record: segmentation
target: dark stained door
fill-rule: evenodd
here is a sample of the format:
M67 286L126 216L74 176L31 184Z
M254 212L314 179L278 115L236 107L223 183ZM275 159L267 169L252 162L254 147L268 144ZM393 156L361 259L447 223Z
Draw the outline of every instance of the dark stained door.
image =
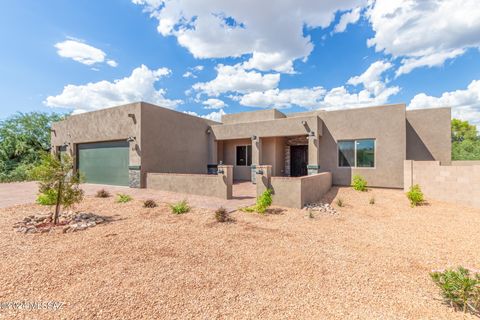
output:
M291 146L290 149L291 163L290 161L291 171L291 176L295 177L299 176L303 176L307 175L308 153L308 146L304 145L298 146Z

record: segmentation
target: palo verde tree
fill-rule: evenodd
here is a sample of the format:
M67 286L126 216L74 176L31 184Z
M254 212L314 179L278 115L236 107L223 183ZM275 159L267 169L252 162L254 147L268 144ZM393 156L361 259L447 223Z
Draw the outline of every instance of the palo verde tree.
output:
M52 223L57 225L62 206L66 208L70 207L75 204L81 202L84 196L84 191L79 186L81 179L78 174L73 174L73 162L71 156L64 154L60 159L57 155L49 153L44 153L41 158L40 164L33 169L33 178L39 181L39 192L43 194L53 194L56 200L55 203L55 210L52 214Z

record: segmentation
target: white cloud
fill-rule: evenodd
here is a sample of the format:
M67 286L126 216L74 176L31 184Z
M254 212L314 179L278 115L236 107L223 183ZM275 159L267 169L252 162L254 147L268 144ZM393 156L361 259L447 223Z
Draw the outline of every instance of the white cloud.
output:
M172 100L165 98L166 89L156 89L155 84L160 78L170 74L170 70L166 68L160 68L156 70L151 70L143 64L141 66L133 70L130 76L110 82L105 80L99 82L82 85L66 85L63 90L59 95L47 97L43 104L51 107L72 108L78 112L79 110L88 111L139 101L144 101L153 103L166 108L174 108L183 101L179 100Z
M407 73L418 67L430 67L442 65L446 60L454 58L464 53L467 48L480 48L480 13L478 0L450 0L446 1L432 0L375 0L367 12L367 16L376 35L367 41L369 46L374 46L377 51L382 51L396 58L401 57L403 65L396 74L398 75Z
M72 59L83 64L91 66L97 63L101 63L105 62L106 54L105 52L100 49L96 48L81 41L72 38L62 42L56 43L54 46L57 50L59 56ZM119 64L113 60L110 59L106 61L109 66L115 67Z
M186 71L182 76L182 77L187 78L197 78L197 76L190 71Z
M208 114L204 115L199 115L198 113L191 111L184 111L184 113L195 116L203 118L214 121L221 122L221 117L226 114L223 109L218 110L220 111L214 111Z
M357 23L360 18L361 14L361 8L359 7L345 13L341 16L339 23L334 27L333 33L340 33L344 32L347 28L349 24L353 24Z
M204 66L202 65L198 65L192 68L196 71L200 71L204 70Z
M224 101L217 99L211 98L204 101L201 103L204 105L204 109L222 109L227 106Z
M310 88L278 89L278 88L260 92L252 92L235 98L241 104L247 106L264 107L287 108L295 105L311 109L342 109L383 104L387 102L391 96L395 95L400 91L400 87L388 87L384 79L383 74L393 66L389 62L377 61L370 66L363 74L350 78L347 83L355 86L362 85L363 89L357 93L353 92L349 92L345 86L338 87L328 90L320 86Z
M304 34L304 29L326 28L334 21L336 12L350 10L365 4L367 0L324 0L320 1L302 0L287 0L283 1L269 0L260 1L254 0L231 1L217 0L174 0L170 1L148 0L132 0L133 3L141 5L158 21L158 32L165 36L175 36L179 44L189 50L195 58L212 58L239 57L246 54L254 55L248 63L249 67L265 71L272 69L279 72L293 72L292 62L297 59L306 59L313 49L313 44L309 36Z
M245 93L255 91L261 91L276 88L280 80L280 74L264 74L254 71L247 71L239 64L231 66L220 64L216 66L217 74L216 78L208 82L197 83L192 86L193 89L211 96L217 96L223 93L230 92L234 92Z
M410 109L432 108L439 107L452 107L452 116L459 119L467 120L480 128L480 80L473 80L465 90L459 90L448 92L444 92L441 96L437 97L427 95L424 93L417 94L411 101L408 107Z

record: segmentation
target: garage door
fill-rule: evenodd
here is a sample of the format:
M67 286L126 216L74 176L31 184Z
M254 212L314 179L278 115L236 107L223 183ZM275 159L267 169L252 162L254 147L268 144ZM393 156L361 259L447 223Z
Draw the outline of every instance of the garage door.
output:
M126 141L110 141L112 142L91 143L78 145L77 153L78 157L78 168L87 183L91 183L128 186L129 182L129 175L128 171L129 159L129 143Z

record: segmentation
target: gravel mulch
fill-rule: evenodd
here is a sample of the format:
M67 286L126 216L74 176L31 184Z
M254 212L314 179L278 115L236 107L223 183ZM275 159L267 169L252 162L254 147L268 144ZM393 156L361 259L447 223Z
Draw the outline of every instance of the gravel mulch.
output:
M305 219L305 210L284 209L266 215L238 212L231 214L232 222L216 223L213 210L195 209L181 216L172 215L162 199L153 199L160 205L156 208L143 208L140 199L124 204L115 203L115 198L100 199L88 197L76 210L90 212L109 218L109 222L73 233L22 234L14 231L11 225L29 215L47 213L49 209L35 205L23 205L0 210L0 318L62 319L184 319L188 318L217 319L463 319L462 314L454 312L442 303L438 291L427 275L431 270L460 265L480 269L480 210L432 201L418 208L411 208L403 192L399 190L374 189L364 193L345 188L334 188L323 200L337 211L336 215L319 214L313 219ZM62 302L60 308L45 308L41 310L15 309L5 306L10 302ZM345 205L340 208L334 202L341 196ZM368 204L373 195L376 204Z

